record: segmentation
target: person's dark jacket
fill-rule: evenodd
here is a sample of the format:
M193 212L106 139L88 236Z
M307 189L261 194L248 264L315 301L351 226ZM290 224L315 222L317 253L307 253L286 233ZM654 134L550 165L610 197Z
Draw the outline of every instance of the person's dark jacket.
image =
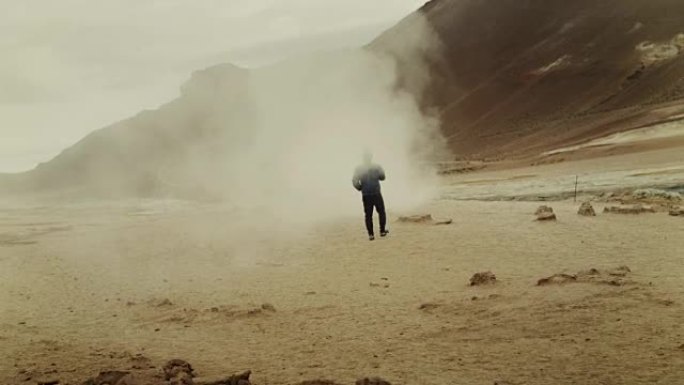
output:
M381 193L380 181L385 181L385 173L381 166L373 164L369 164L360 166L356 169L352 181L354 186L357 190L362 192L362 195L376 195Z

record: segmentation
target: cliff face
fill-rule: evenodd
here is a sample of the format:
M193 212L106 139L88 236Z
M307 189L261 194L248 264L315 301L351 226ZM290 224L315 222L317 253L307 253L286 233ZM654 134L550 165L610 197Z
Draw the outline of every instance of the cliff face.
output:
M604 0L432 0L420 10L441 41L441 54L432 61L432 79L423 99L440 114L443 131L457 156L525 153L534 149L548 148L602 135L649 121L644 116L654 106L684 98L684 2L677 0ZM372 49L385 49L387 36L410 35L415 23L408 19L371 44Z

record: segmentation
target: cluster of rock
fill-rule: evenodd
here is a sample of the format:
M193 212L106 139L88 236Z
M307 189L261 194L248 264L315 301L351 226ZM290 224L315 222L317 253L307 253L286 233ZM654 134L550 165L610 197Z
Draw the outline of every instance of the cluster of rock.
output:
M188 362L180 359L174 359L167 362L163 367L161 373L157 372L142 371L138 372L118 371L106 371L100 372L97 376L83 382L82 385L251 385L250 379L251 371L247 371L242 373L220 378L197 378L194 370Z
M621 286L634 283L627 277L631 272L630 268L624 265L613 269L608 269L603 271L593 268L581 271L575 274L561 273L554 274L550 276L542 278L537 281L537 286L561 285L571 283L583 283L604 284L614 286ZM479 286L492 285L498 282L494 273L488 271L474 274L470 280L470 286ZM437 307L440 305L429 303L425 303L420 306L420 310L429 310Z
M613 286L622 286L633 282L626 278L631 271L629 267L625 266L620 266L616 268L604 271L593 268L573 274L560 273L551 275L551 276L542 278L537 281L537 286L560 285L571 283L582 283L605 284Z
M625 204L610 206L605 206L603 212L609 214L633 214L656 213L665 210L672 216L684 216L684 209L678 206L669 206L667 207L647 205L640 203L626 205ZM537 221L554 221L558 219L552 208L545 205L539 207L535 212ZM593 217L597 215L595 210L590 202L583 202L580 206L577 213L579 215L587 217Z
M651 206L647 206L640 204L634 204L636 205L618 206L608 206L604 208L604 213L619 214L635 214L650 213L654 213L657 211Z
M678 212L679 206L684 200L682 196L679 192L650 188L645 189L639 189L631 191L605 193L598 198L606 203L616 203L620 205L612 207L606 212L622 214L632 214L662 212Z
M101 372L96 376L82 383L82 385L251 385L250 377L252 373L248 371L226 377L214 378L205 378L197 377L194 368L186 361L179 359L172 359L163 366L161 371L149 372L107 371ZM354 383L357 385L391 385L391 383L381 378L375 377L361 378ZM340 385L333 381L325 380L300 381L297 385ZM53 384L55 385L59 384L59 380Z

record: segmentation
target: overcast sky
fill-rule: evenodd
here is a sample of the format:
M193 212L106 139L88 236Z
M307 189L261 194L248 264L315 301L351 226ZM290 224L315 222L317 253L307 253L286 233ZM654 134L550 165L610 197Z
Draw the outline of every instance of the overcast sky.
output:
M362 45L423 4L427 0L0 0L0 172L23 171L49 159L91 131L132 115L143 109L153 108L177 96L179 87L194 70L227 61L244 66L259 66L293 55L309 51Z

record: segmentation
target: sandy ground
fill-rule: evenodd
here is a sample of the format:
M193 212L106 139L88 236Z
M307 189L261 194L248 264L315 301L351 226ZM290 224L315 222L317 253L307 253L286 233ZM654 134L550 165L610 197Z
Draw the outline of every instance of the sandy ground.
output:
M185 358L203 375L221 375L251 369L256 384L294 384L308 379L328 378L344 384L363 376L380 376L398 384L684 384L684 264L684 218L663 214L578 216L572 199L552 202L559 221L539 224L532 214L540 203L502 200L480 201L488 189L491 196L534 195L540 187L564 180L578 168L602 177L607 187L625 182L613 173L643 174L639 182L653 183L654 170L684 167L682 160L667 152L581 164L568 163L492 173L475 173L448 179L441 198L417 211L455 220L448 227L395 222L399 213L391 212L391 236L371 243L365 239L360 217L353 216L311 228L288 228L245 222L248 214L221 207L172 202L132 202L110 205L0 207L0 384L33 384L50 378L77 384L101 370L161 365L167 358ZM615 285L600 281L536 287L538 278L596 268L605 273L624 264L632 270ZM496 274L499 283L484 287L468 287L471 274L490 270Z

